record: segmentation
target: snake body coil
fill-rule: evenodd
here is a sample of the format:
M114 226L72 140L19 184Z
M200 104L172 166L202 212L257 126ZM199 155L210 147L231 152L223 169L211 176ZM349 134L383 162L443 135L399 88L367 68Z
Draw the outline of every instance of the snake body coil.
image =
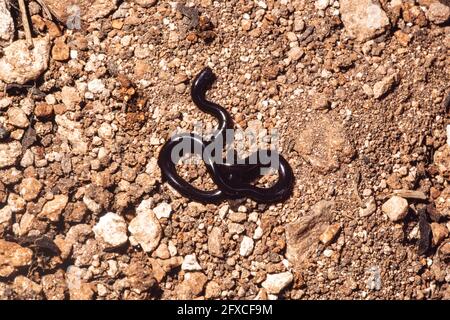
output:
M260 188L251 184L261 175L261 168L271 168L270 164L261 164L258 151L236 164L222 163L216 163L213 157L202 157L208 171L218 188L214 190L201 190L193 186L178 175L176 168L176 163L182 155L175 152L180 143L190 143L191 149L203 156L207 151L219 146L219 140L227 144L233 141L227 141L226 130L233 129L233 122L227 111L222 107L215 103L208 101L205 96L207 90L215 80L215 76L210 68L206 68L197 75L192 85L191 96L193 101L199 109L215 117L219 122L218 129L210 141L206 141L198 135L192 133L173 136L162 148L159 155L158 164L161 169L163 178L182 195L199 202L208 203L216 203L226 199L237 199L247 197L262 203L278 202L284 200L291 194L294 180L293 172L287 161L274 150L264 150L268 157L278 157L278 181L272 186L268 188ZM257 159L256 164L251 164L250 159Z

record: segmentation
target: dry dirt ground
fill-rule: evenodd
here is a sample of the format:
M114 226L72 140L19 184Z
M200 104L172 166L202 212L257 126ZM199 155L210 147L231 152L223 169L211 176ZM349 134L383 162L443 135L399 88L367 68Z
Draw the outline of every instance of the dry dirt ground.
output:
M8 47L25 39L21 19L13 0L10 5L15 32L4 35L0 47L0 190L0 299L450 299L450 142L449 115L450 97L449 56L450 49L449 2L431 0L359 1L251 0L169 2L164 0L104 1L43 1L59 20L48 17L36 1L29 4L35 47L34 62L26 67L20 65L20 48L8 51ZM269 131L275 127L280 135L280 151L292 165L296 180L292 196L282 204L262 205L245 199L214 204L199 204L182 197L162 180L156 161L161 147L176 128L191 133L197 120L205 124L202 129L212 129L216 122L193 105L190 99L190 80L207 65L219 76L207 96L227 109L238 127ZM204 166L183 165L179 173L197 186L213 188ZM73 3L79 5L80 11L62 10Z

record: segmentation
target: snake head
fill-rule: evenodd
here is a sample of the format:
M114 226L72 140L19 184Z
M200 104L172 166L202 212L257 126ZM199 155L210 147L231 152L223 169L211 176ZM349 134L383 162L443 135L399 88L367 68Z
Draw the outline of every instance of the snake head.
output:
M211 68L207 67L206 67L198 74L193 83L193 88L192 88L194 92L199 92L204 93L208 88L208 87L212 85L216 79L216 77Z

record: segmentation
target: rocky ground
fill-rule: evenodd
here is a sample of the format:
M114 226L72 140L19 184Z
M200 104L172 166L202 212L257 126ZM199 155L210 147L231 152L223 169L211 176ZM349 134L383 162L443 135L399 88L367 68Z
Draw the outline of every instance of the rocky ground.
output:
M33 37L33 48L27 42L17 2L0 0L0 299L450 299L450 134L449 119L450 97L450 3L446 0L334 0L189 1L47 0L27 2ZM207 65L219 76L208 97L226 107L239 127L267 132L276 127L281 136L280 150L294 169L296 180L293 196L283 203L265 206L245 199L215 205L195 203L181 196L163 181L156 161L160 148L176 128L192 132L196 121L203 121L210 130L215 122L192 104L189 93L190 80ZM179 173L196 185L213 188L204 167L182 165Z

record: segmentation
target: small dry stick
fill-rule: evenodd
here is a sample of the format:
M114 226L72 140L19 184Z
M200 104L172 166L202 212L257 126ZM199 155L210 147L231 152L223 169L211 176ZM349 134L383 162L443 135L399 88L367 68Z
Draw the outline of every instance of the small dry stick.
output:
M36 1L41 7L44 13L46 19L51 20L52 20L52 13L50 9L48 7L43 0L36 0Z
M31 49L32 47L33 49L33 43L30 25L28 19L28 17L24 0L18 0L19 4L19 8L21 12L22 22L24 28L25 34L26 39Z

